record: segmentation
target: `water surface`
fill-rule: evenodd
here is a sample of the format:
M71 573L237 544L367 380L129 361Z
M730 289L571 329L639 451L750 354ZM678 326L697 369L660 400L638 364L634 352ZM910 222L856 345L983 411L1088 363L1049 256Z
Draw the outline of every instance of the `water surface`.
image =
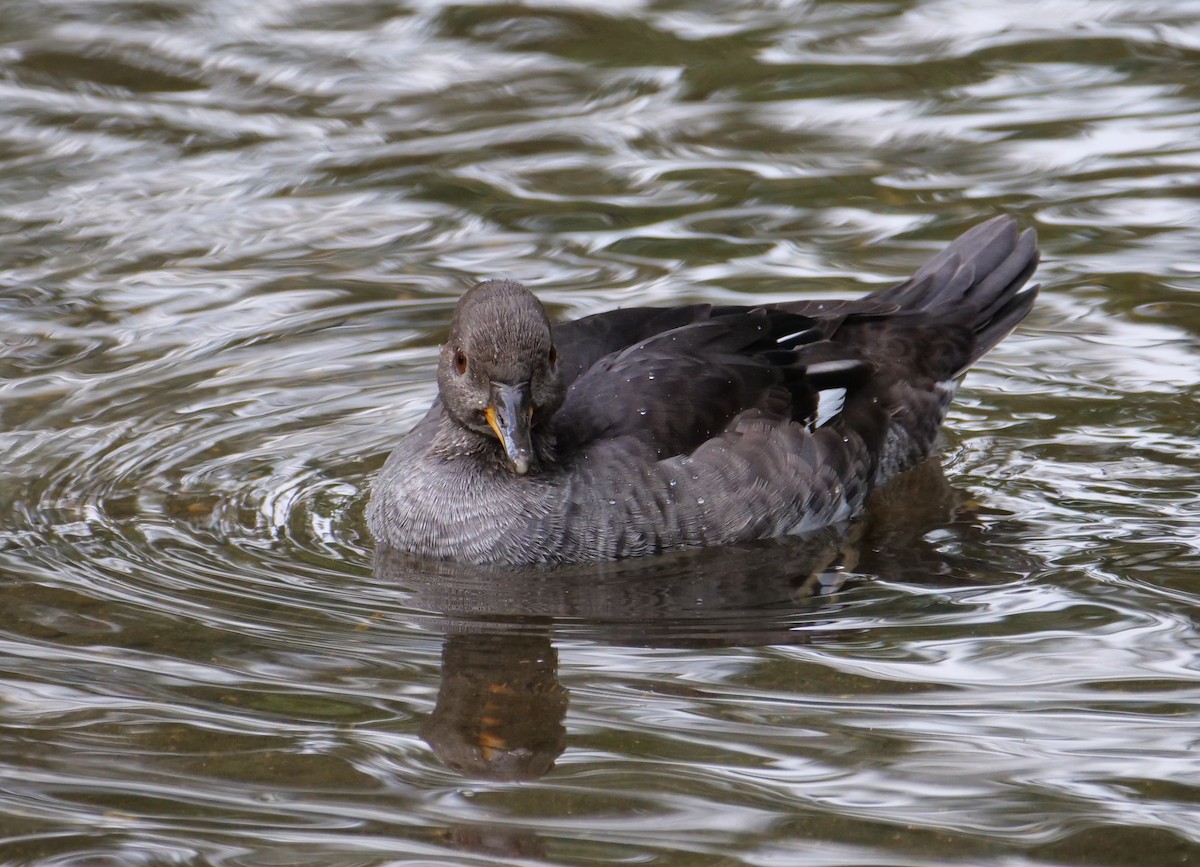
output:
M0 741L0 852L6 864L650 864L673 865L1185 864L1200 858L1200 589L1197 419L1200 415L1200 3L1062 0L992 2L478 3L9 0L0 19ZM1040 233L1043 295L1030 319L971 374L951 414L942 459L886 493L852 538L686 555L554 575L519 576L374 562L362 515L372 474L431 399L435 349L460 291L483 276L523 279L562 317L628 304L855 295L900 279L962 229L1004 211Z

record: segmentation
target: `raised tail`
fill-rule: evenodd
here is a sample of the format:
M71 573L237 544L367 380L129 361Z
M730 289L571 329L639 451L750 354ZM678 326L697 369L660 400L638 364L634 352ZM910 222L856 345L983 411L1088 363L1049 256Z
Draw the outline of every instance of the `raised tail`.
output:
M879 456L878 482L924 459L933 448L943 417L965 371L1009 334L1029 312L1037 293L1036 287L1024 287L1039 261L1034 230L1019 233L1016 220L1004 215L970 229L921 267L912 278L859 300L866 312L845 317L832 336L833 341L851 346L874 365L872 397L888 411L887 441Z
M1036 233L1032 228L1019 233L1016 220L1008 216L999 216L968 230L925 264L910 278L897 285L866 296L872 301L895 305L902 311L924 311L971 327L975 337L974 344L958 370L960 375L1012 331L1028 314L1037 295L1037 286L1023 288L1039 262Z

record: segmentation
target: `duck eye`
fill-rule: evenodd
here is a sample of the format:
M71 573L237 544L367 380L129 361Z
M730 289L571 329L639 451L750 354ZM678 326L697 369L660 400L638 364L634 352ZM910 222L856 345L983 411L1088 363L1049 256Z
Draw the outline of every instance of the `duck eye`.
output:
M548 361L550 366L553 367L557 364L558 358L558 352L556 347L552 346L551 347L548 354Z
M466 373L468 362L466 353L463 350L459 349L455 351L454 358L454 364L456 372L461 376Z

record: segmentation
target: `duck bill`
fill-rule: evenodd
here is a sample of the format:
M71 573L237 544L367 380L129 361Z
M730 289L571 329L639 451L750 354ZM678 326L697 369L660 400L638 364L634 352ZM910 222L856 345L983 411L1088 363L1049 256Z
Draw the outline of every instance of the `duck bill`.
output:
M532 459L531 430L532 405L528 383L512 385L500 383L491 383L491 403L485 411L487 422L501 443L515 472L522 475L528 471Z

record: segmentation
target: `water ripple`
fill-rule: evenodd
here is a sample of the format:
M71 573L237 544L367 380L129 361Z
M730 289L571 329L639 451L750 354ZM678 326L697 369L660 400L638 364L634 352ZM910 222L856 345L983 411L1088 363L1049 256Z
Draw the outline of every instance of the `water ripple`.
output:
M205 0L169 4L14 0L0 38L0 399L0 700L3 848L22 863L350 864L647 861L844 864L1183 864L1200 841L1195 807L1197 494L1197 145L1200 93L1188 77L1200 39L1200 3L1180 2L829 3L447 5ZM751 303L804 294L852 295L903 277L956 232L1000 210L1037 227L1044 247L1041 301L1027 323L972 372L950 416L943 475L926 471L895 489L849 537L565 573L517 576L375 562L362 515L372 473L432 398L433 354L461 288L484 276L511 276L534 284L556 315L582 315L617 305L702 300Z

